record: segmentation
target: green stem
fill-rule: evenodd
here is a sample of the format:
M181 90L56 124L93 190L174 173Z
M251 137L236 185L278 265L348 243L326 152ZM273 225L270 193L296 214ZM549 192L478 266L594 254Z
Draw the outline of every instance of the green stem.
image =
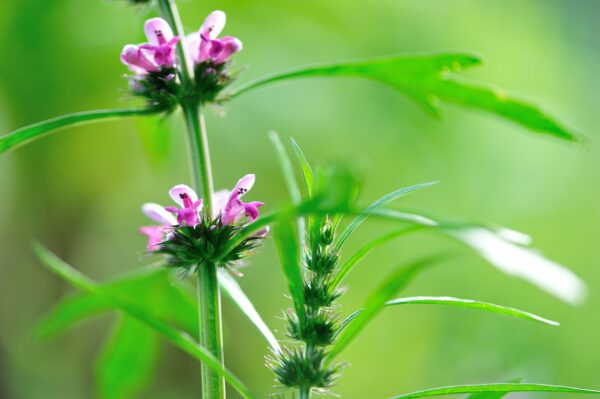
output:
M211 218L213 183L207 135L204 117L200 105L197 100L186 98L181 103L188 133L187 140L194 188L199 191L204 200L203 211L206 218ZM222 340L221 306L220 293L217 278L217 266L213 263L205 263L199 265L197 273L198 277L197 296L199 316L199 343L217 358L222 366L224 363ZM225 399L225 382L224 378L202 363L202 399ZM164 16L179 37L184 40L185 35L176 5L174 0L159 0L159 5ZM178 44L178 52L180 60L179 74L184 88L194 85L194 68L181 39Z
M304 386L299 389L299 399L309 399L310 397L310 388L308 387L304 387Z
M199 325L200 329L199 342L201 346L209 350L224 365L222 342L221 303L220 293L217 280L217 269L216 265L209 263L199 265L198 272L198 282L197 295L199 307ZM204 399L221 399L225 398L225 382L223 378L212 369L202 364L202 390Z

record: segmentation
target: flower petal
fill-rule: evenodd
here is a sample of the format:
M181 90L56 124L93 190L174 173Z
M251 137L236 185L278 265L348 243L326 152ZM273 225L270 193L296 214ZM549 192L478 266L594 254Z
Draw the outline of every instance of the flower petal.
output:
M220 34L224 27L226 23L226 15L223 11L215 10L209 14L203 23L199 33L204 36L208 39L214 39Z
M188 186L183 184L181 184L173 187L169 192L169 194L174 201L182 208L186 208L189 207L198 200L198 196L194 190Z
M163 207L161 205L154 203L147 203L142 205L142 212L147 216L153 220L159 223L166 225L173 225L177 224L176 218Z
M170 41L174 37L173 32L170 26L164 19L160 18L154 18L147 20L144 26L144 30L149 42L154 45L159 45L164 44Z
M220 48L218 54L213 56L211 53L211 57L214 57L215 63L220 64L226 62L232 55L236 53L242 49L242 42L238 39L234 37L228 36L223 38L219 40L220 44Z
M221 215L225 208L227 204L229 195L229 190L225 189L213 193L212 199L212 208L211 212L212 214L212 218L214 219Z
M255 180L255 174L247 174L239 180L233 189L230 194L229 201L240 198L248 191L253 187Z
M145 71L146 72L157 71L158 69L157 65L149 58L146 55L144 51L135 45L127 44L123 49L121 53L121 60L125 65L129 66L132 71L137 74L141 74Z
M185 39L184 44L187 47L189 56L196 64L200 62L199 58L200 52L200 44L201 40L199 32L193 32L195 33L188 34Z

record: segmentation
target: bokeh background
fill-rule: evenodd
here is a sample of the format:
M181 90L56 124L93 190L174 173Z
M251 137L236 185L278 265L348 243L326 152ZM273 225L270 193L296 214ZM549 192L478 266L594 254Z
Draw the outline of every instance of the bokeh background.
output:
M486 300L530 310L563 323L559 329L470 311L435 307L408 307L384 311L342 356L350 365L333 391L347 398L383 398L407 391L449 384L503 381L514 379L600 388L600 189L600 149L597 130L600 83L599 2L592 0L471 0L367 1L184 0L179 4L187 30L197 29L209 10L224 9L230 18L225 32L242 38L246 48L235 58L244 81L297 65L408 52L464 50L483 55L485 66L468 71L465 76L496 85L538 104L589 139L587 145L573 145L535 134L490 115L449 106L442 122L432 120L414 104L385 87L359 80L307 80L266 88L245 95L225 107L226 118L210 111L208 123L217 187L231 187L242 174L253 172L259 177L250 198L264 200L270 210L286 202L286 192L267 133L274 128L284 139L295 136L312 162L339 159L350 161L364 178L362 200L369 201L397 187L438 179L441 184L404 198L397 206L463 220L494 222L532 234L536 248L574 270L590 284L589 300L579 308L565 305L523 282L505 276L456 243L423 234L394 242L367 259L347 280L350 290L340 311L346 314L356 309L389 272L403 261L434 250L452 248L465 253L458 260L423 274L405 294L443 294ZM31 333L36 323L55 302L73 290L38 264L31 252L31 240L37 238L76 267L101 280L140 267L152 261L143 255L145 242L136 229L146 221L138 209L144 201L168 202L167 190L175 183L190 182L179 114L156 129L157 122L128 120L71 128L0 158L0 398L21 399L53 398L70 399L94 398L94 362L111 328L114 315L93 318L51 342L37 342ZM5 0L0 3L0 131L4 133L25 124L69 112L131 105L118 55L123 44L142 40L142 23L149 13L116 0ZM225 340L228 365L263 398L273 391L273 377L265 367L266 343L230 303L225 301ZM241 284L271 327L282 332L281 309L290 305L271 242L252 259ZM151 387L137 397L180 399L199 397L199 366L166 342ZM375 222L365 226L352 240L347 254L371 237L394 226ZM151 140L159 140L161 151L147 151Z

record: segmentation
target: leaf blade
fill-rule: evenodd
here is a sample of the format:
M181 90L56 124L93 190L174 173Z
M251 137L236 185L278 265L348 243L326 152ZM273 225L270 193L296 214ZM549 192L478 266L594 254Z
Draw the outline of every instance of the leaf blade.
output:
M500 383L496 384L486 384L460 385L429 389L401 395L395 396L389 399L412 399L435 396L487 392L555 392L579 394L600 394L599 390L586 389L564 386L543 384L521 383Z
M158 109L146 108L148 109L124 109L102 110L80 112L67 114L36 123L20 128L0 137L0 154L7 152L34 141L52 132L71 126L77 126L92 123L98 121L107 121L126 117L150 115L161 111Z
M176 346L197 359L220 375L246 399L256 399L245 385L245 384L222 365L220 361L206 349L193 340L188 334L173 328L159 319L155 318L147 312L127 302L120 300L111 294L109 290L104 289L94 281L66 263L37 242L34 246L35 253L43 264L62 278L76 287L88 291L104 296L113 303L115 307L151 327Z

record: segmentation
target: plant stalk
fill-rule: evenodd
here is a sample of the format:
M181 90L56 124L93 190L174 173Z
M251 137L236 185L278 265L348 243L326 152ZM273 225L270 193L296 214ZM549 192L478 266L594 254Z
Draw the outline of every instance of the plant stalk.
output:
M223 363L222 333L221 312L221 299L217 279L217 267L210 263L200 264L197 272L198 276L197 297L199 308L199 343L208 350ZM225 399L225 381L220 376L204 365L202 365L202 397L205 399Z
M213 185L209 148L204 117L199 103L196 99L185 98L181 104L187 128L187 144L189 151L190 165L194 188L202 194L204 218L211 218ZM220 293L217 278L217 265L210 263L199 264L197 272L198 276L197 296L199 315L199 344L209 350L224 365L222 338L221 305ZM174 0L159 0L159 5L164 17L181 39L177 47L180 63L179 75L184 89L194 84L194 69L183 42L185 35L177 8ZM202 399L225 399L225 380L209 368L202 364Z

